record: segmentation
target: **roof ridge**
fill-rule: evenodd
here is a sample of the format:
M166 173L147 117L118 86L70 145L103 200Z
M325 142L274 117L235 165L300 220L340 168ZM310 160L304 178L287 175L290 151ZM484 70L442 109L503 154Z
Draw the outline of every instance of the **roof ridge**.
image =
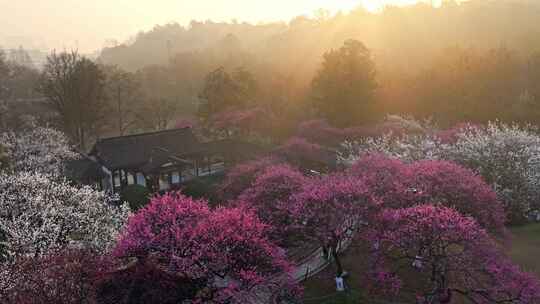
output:
M127 135L110 137L98 139L97 143L98 142L100 142L118 139L128 138L145 136L159 134L167 133L171 133L177 131L189 130L192 129L191 127L187 126L188 127L170 129L141 133Z

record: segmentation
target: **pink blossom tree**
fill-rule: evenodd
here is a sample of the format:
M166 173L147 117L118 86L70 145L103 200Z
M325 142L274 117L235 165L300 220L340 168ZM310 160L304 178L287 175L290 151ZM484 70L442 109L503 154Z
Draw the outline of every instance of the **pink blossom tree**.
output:
M292 137L274 151L274 154L290 163L297 165L299 167L307 169L314 169L320 171L328 171L330 166L335 167L337 160L336 152L328 148L315 143L312 143L303 138L297 137Z
M340 259L340 250L342 245L351 238L356 230L375 205L369 194L369 189L362 179L345 175L339 175L335 174L313 179L308 183L292 198L297 208L298 220L303 224L306 237L319 244L333 257L338 278L343 274L343 268Z
M256 216L245 210L239 208L210 210L205 201L197 201L179 194L170 193L153 199L150 204L131 218L114 251L115 256L121 258L136 258L140 261L155 257L160 263L160 267L170 273L179 275L187 282L193 282L192 288L196 289L189 300L196 301L223 303L254 303L253 295L259 292L268 294L289 285L289 266L284 257L284 252L265 238L267 226L259 221Z
M219 187L218 192L221 199L225 201L236 199L244 190L251 186L257 175L259 174L269 166L278 163L278 159L267 157L239 164L228 171L224 180Z
M368 275L372 292L396 296L408 292L415 296L417 303L451 303L453 297L459 294L474 303L537 303L540 299L540 282L533 276L522 272L500 253L486 231L480 227L474 219L463 216L453 209L428 205L424 205L405 209L387 209L379 215L379 220L364 231L363 235L368 243L372 244L371 257L371 270Z
M271 127L270 126L272 119L270 112L261 107L256 107L249 109L237 109L221 112L211 117L209 127L213 130L223 133L224 132L227 137L234 136L247 136L255 134L261 135L265 135Z
M351 167L346 170L346 174L363 179L372 194L380 200L385 208L399 208L404 206L414 194L408 184L409 174L406 164L400 160L388 157L382 154L366 154L358 159Z
M462 214L468 216L472 216L484 228L491 232L499 234L503 234L505 230L504 226L505 222L505 213L503 204L499 201L495 192L482 178L471 170L460 166L454 163L445 161L434 161L426 160L413 163L408 166L409 172L409 188L414 189L415 195L410 198L410 206L432 202L449 207L454 208Z
M294 206L291 200L292 195L298 192L308 182L308 178L304 176L301 172L288 165L274 165L268 167L260 174L255 179L251 186L244 191L238 198L238 204L254 211L263 222L269 225L269 236L271 240L280 245L287 247L291 245L300 237L299 228L297 221L298 216L295 212Z
M327 120L308 120L300 123L297 129L296 136L302 138L306 139L307 141L319 144L326 146L337 146L346 139L347 131L344 129L336 128L328 124Z
M465 215L474 217L482 226L492 232L499 234L504 234L505 213L503 205L498 199L496 193L481 177L470 170L453 163L445 161L420 161L407 164L401 161L378 154L368 154L358 160L347 172L352 175L363 178L373 193L386 208L398 208L409 207L429 203L434 203L454 208Z
M99 273L108 269L108 259L93 251L70 249L56 252L40 257L23 257L11 263L0 264L0 297L2 303L46 304L51 303L65 304L80 303L94 303L94 280Z
M175 304L190 300L194 298L200 290L204 288L204 281L187 277L179 273L172 272L162 265L157 257L148 257L126 265L122 265L121 261L113 260L110 266L93 277L95 288L96 302L102 304Z

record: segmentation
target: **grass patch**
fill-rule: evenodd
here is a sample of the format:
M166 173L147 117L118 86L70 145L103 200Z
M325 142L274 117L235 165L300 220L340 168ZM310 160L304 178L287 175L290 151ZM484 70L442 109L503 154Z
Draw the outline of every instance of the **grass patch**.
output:
M375 303L363 294L362 289L363 284L361 276L368 268L366 257L362 253L362 248L351 248L343 255L342 260L345 270L349 272L350 276L345 280L351 291L336 294L334 276L335 278L335 269L332 264L326 269L317 275L304 282L304 294L305 304L319 303L326 304L345 304L368 303ZM510 228L511 236L511 240L508 250L509 255L515 263L521 266L523 270L535 273L540 277L540 235L540 223ZM402 302L408 303L411 299L403 299Z
M305 298L303 303L306 304L357 304L361 303L362 295L359 291L353 290L348 290L350 291L341 292L321 297ZM367 302L362 302L365 303Z
M508 253L514 262L520 265L523 270L535 273L540 277L540 254L540 223L531 224L510 228L512 234L510 248Z

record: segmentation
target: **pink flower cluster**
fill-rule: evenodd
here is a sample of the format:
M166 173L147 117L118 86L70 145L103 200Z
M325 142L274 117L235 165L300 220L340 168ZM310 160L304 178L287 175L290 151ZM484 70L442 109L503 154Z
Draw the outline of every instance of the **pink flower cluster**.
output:
M335 153L329 149L318 144L310 142L303 138L297 137L291 138L275 150L274 153L288 162L302 167L308 163L323 163L333 157L335 157Z
M221 112L211 118L211 128L218 130L228 130L232 132L247 134L251 132L264 133L271 129L269 125L271 122L271 113L260 107L243 110L233 110Z
M447 207L428 205L399 209L385 209L362 235L365 241L375 245L370 255L373 271L369 272L372 292L386 294L391 290L395 294L404 290L415 290L418 299L428 303L450 303L453 295L460 295L477 303L537 303L540 299L540 284L537 278L522 271L501 254L495 242L489 235L473 218L464 216L455 210ZM414 273L415 281L407 280ZM399 288L398 282L404 285Z
M488 184L479 176L470 170L453 163L445 161L432 161L428 160L416 162L410 164L378 154L373 154L362 157L347 172L352 175L363 178L372 192L386 208L402 208L425 204L437 204L453 208L465 215L474 217L484 228L500 234L504 233L505 214L503 205L497 198L496 194Z
M285 259L283 250L267 240L266 235L267 225L260 222L254 214L241 208L221 208L210 210L205 201L197 201L177 193L170 193L153 199L151 203L131 218L126 229L121 236L114 253L116 257L145 259L156 258L165 269L194 281L204 282L204 287L196 293L194 300L206 299L211 294L214 300L243 303L251 290L260 285L273 286L285 280L290 269Z
M280 245L285 246L290 245L292 241L300 236L297 211L291 199L292 195L300 191L305 184L308 183L308 178L304 176L301 172L288 165L273 165L268 167L257 176L250 187L247 188L239 197L237 203L241 206L254 211L263 222L269 224L269 235L271 240Z
M269 166L278 162L275 158L265 157L237 165L227 172L225 179L219 187L218 194L223 201L227 201L235 199L246 189L250 187L257 175Z

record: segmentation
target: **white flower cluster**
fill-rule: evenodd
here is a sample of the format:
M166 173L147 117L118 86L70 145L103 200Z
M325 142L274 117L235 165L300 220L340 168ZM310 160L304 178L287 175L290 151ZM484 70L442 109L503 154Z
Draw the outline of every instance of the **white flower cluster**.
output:
M344 150L339 157L341 162L346 165L352 164L362 155L366 153L380 153L410 162L423 159L446 160L452 161L476 171L489 183L493 186L511 216L522 216L539 208L540 202L540 137L533 129L499 123L490 123L485 127L480 129L472 128L464 128L456 134L456 142L442 143L434 132L426 134L400 137L395 137L388 135L377 138L371 138L358 142L350 142L344 143Z
M361 141L347 142L343 143L343 148L338 156L339 162L347 166L351 165L359 159L362 155L376 153L384 154L390 157L397 158L409 162L425 159L439 159L443 144L435 137L427 135L412 135L400 137L394 137L391 133L380 137L373 137L367 138Z
M65 160L74 159L78 156L72 150L67 137L62 132L49 128L32 125L20 132L8 131L0 134L0 142L3 146L9 162L9 166L16 172L24 171L48 174L58 176L63 172Z
M114 242L119 231L124 225L129 214L128 208L124 205L118 206L112 204L109 197L102 192L96 191L89 187L77 188L71 186L66 182L54 180L48 175L24 172L14 174L0 173L0 239L4 248L0 248L6 258L23 255L28 256L39 256L54 250L71 246L84 246L98 250L105 250Z

